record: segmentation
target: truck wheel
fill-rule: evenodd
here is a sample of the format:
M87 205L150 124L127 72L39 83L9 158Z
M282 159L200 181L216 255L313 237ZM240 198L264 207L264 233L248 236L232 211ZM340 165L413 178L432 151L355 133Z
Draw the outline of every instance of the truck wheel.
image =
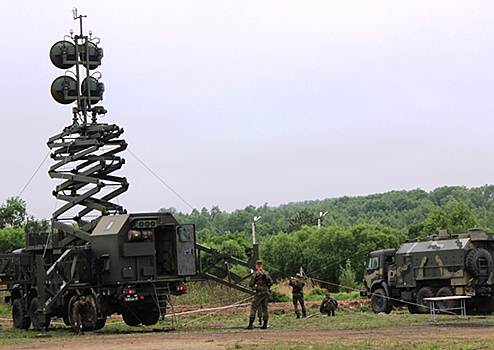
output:
M107 317L105 316L99 315L97 311L98 309L95 297L92 295L87 296L87 301L91 304L94 311L93 314L93 322L92 320L93 325L92 330L97 330L101 329L105 326Z
M122 315L124 322L129 326L136 326L140 324L141 322L137 316L132 310L128 309L122 314Z
M371 302L372 310L377 314L383 312L387 314L391 313L392 307L384 289L382 288L377 288L373 293L371 298Z
M494 301L489 297L479 297L479 301L476 306L476 308L477 312L483 315L487 315L492 314L493 311L494 313Z
M21 298L17 298L19 299L15 299L12 305L12 310L13 324L15 328L24 329L29 329L31 322L29 315L27 313Z
M159 310L155 309L157 310L150 310L146 312L141 312L141 314L139 315L142 322L142 324L147 326L156 324L158 322L160 314L159 315Z
M47 330L50 324L51 318L49 315L45 315L45 323L41 323L39 320L39 314L37 310L38 310L39 303L38 298L33 298L31 302L29 310L30 312L30 320L35 330L41 330L43 327L46 331Z
M442 301L438 301L437 300L436 305L439 310L440 311L444 313L447 309L452 309L457 307L457 301L455 300L444 300ZM447 286L444 286L440 288L436 294L437 297L441 297L454 296L453 291L451 287ZM452 310L453 312L456 310Z
M417 314L419 313L418 306L419 305L413 304L408 304L408 309L411 315L412 314Z
M417 295L417 304L419 304L418 308L418 312L422 314L430 313L429 312L430 308L429 306L429 302L423 299L425 298L434 297L434 293L432 289L429 287L424 287L419 290L419 291Z
M75 324L75 322L73 312L75 302L78 300L79 296L77 295L73 295L69 300L69 304L68 302L66 313L67 311L67 322L64 317L64 321L67 325L70 325L74 330L76 329Z
M482 248L476 248L469 252L467 255L465 263L466 270L471 273L475 277L484 276L488 276L492 272L493 268L493 260L491 254L486 250Z

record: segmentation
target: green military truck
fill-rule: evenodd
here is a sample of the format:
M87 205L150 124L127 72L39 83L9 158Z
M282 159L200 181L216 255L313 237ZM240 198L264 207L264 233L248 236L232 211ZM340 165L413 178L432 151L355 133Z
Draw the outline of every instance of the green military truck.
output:
M472 296L467 301L467 311L485 314L490 314L494 311L493 294L494 289L493 280L494 233L488 233L478 229L472 229L467 232L450 235L446 234L435 235L404 243L397 249L386 249L372 252L366 256L364 278L364 289L360 294L371 298L372 310L376 313L389 313L394 306L407 306L411 313L425 313L429 312L428 302L423 299L431 297L462 296ZM457 307L455 300L445 300L437 303L439 309L453 309Z
M52 317L61 317L67 325L75 326L74 304L83 296L89 303L91 316L83 326L83 330L96 330L105 326L107 316L121 314L126 325L152 325L165 316L168 306L173 310L172 297L187 292L186 281L210 279L250 294L256 293L243 285L259 256L259 247L256 243L245 251L248 261L243 261L223 252L197 244L194 224L180 224L170 212L129 213L115 199L129 188L127 178L115 174L126 162L119 154L127 148L127 143L120 137L125 130L115 124L100 123L97 119L108 112L98 103L102 101L104 88L99 71L93 72L101 63L103 53L98 37L83 34L82 21L86 16L79 16L74 8L74 20L80 20L80 34L71 33L53 45L49 55L51 62L65 72L51 84L52 97L61 104L76 104L72 109L72 123L47 141L54 163L48 171L50 177L59 181L52 194L61 205L53 212L49 232L26 232L26 247L10 253L0 254L0 289L5 292L5 300L12 305L13 326L22 329L48 329ZM241 276L231 270L229 263L243 266L246 273Z

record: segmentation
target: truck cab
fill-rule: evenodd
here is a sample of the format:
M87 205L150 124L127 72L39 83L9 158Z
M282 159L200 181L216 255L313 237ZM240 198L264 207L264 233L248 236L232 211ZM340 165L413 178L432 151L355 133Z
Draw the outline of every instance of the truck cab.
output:
M387 249L383 250L374 251L366 255L364 276L363 281L365 289L359 293L363 296L368 296L374 292L377 288L384 288L387 292L388 277L388 273L392 265L396 263L395 257L396 249Z

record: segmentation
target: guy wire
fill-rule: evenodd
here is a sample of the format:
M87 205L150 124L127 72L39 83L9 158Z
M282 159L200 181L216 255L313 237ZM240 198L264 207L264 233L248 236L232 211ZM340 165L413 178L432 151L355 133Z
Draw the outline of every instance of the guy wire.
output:
M50 154L51 153L51 149L44 158L43 160L34 173L28 181L27 183L21 191L17 197L17 198L21 198L20 197L31 182L46 160Z

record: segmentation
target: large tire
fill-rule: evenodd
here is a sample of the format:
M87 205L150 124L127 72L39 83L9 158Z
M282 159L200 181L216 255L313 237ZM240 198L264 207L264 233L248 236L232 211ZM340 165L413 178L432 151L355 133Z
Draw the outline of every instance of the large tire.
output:
M77 295L73 295L69 300L66 311L67 313L67 322L64 317L64 321L67 325L70 325L74 330L76 329L75 325L75 321L73 316L73 310L75 302L78 300L79 296Z
M489 297L479 297L480 299L475 308L476 308L477 312L483 315L489 315L493 313L494 311L494 301Z
M12 310L13 324L15 328L24 329L29 329L31 322L30 317L21 298L17 298L19 299L15 299L12 305Z
M160 314L158 309L154 310L150 310L145 312L141 312L139 315L140 321L141 319L142 324L147 326L156 324L158 322Z
M96 300L93 295L89 295L87 298L87 302L91 303L92 306L94 311L93 315L92 328L93 330L97 330L101 329L105 326L107 318L107 317L103 315L99 315L97 311L98 310L98 306L96 302Z
M424 300L424 298L434 297L434 291L429 287L424 287L419 290L419 291L417 295L417 304L419 304L418 308L418 312L422 314L430 313L429 312L430 308L429 305L429 301Z
M493 260L491 254L486 250L482 248L476 248L469 252L467 255L465 263L466 270L470 273L475 277L483 276L487 277L491 273L493 269Z
M437 301L436 304L437 309L441 312L445 312L447 311L448 313L452 312L456 312L456 310L446 311L449 309L457 308L458 305L457 300L445 300L441 301ZM454 296L453 291L451 287L447 286L443 286L437 291L436 295L437 297L441 297Z
M415 303L413 304L408 304L408 309L411 315L412 314L417 314L419 313L418 308L418 307Z
M372 309L376 314L384 312L384 313L388 314L392 311L392 307L384 289L382 288L377 288L373 293L371 299L371 303Z
M78 331L76 325L76 320L74 317L74 305L79 299L80 295L75 295L70 298L67 308L68 315L68 319L72 328L76 331ZM92 331L97 329L101 329L106 323L106 316L103 323L103 320L100 328L95 328L99 325L97 321L94 325L92 321L88 322L83 320L83 324L82 331ZM91 307L91 318L92 320L96 319L96 314L94 300L91 296L86 297L87 302Z
M39 314L37 310L38 310L39 303L38 298L33 298L31 301L29 310L30 312L30 320L35 330L48 330L51 321L51 317L49 315L45 315L45 323L41 323L39 319Z
M122 315L124 322L129 326L136 326L140 324L141 322L139 318L137 316L131 309L127 309Z

